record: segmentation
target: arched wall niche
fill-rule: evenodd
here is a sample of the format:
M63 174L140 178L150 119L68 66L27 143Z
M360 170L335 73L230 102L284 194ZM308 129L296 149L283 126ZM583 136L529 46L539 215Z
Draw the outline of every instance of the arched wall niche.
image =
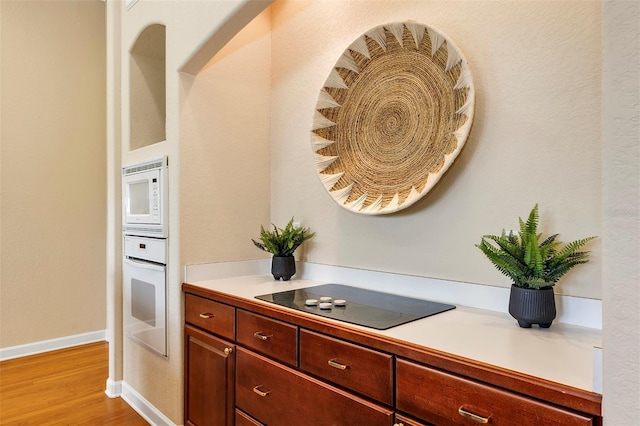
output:
M159 24L154 24L145 28L139 36L130 51L129 71L130 97L130 151L166 140L166 26Z

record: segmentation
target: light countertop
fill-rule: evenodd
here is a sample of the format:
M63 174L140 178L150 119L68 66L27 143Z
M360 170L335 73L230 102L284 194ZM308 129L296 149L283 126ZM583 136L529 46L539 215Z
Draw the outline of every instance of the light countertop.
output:
M332 322L426 347L585 390L594 392L594 347L601 345L601 334L600 330L554 322L550 329L542 329L535 326L529 329L520 328L515 320L507 314L456 305L455 309L385 330L380 330L349 324L323 317L328 322ZM189 283L199 287L213 290L273 307L278 305L256 299L255 296L324 284L319 281L299 279L286 282L275 281L271 275L254 275ZM279 308L315 318L319 316L283 307Z

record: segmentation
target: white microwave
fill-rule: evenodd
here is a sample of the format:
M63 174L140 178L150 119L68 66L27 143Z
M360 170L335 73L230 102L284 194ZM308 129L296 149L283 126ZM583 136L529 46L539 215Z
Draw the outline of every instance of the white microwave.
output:
M124 167L122 168L123 196L123 234L166 238L168 234L167 212L168 202L168 187L167 183L168 161L166 156L159 159Z

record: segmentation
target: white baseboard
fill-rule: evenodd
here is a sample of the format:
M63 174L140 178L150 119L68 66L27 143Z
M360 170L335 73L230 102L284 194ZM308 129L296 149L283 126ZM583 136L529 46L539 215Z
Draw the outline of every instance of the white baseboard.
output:
M112 379L108 378L106 381L106 386L105 393L109 398L113 398L120 397L122 393L122 381L113 381Z
M139 393L125 382L121 382L121 398L126 402L148 422L152 425L157 426L177 426L175 424L147 400Z
M4 348L0 348L0 361L32 355L66 348L91 343L102 341L106 341L106 330L101 330L90 332L48 340L40 341L27 344Z

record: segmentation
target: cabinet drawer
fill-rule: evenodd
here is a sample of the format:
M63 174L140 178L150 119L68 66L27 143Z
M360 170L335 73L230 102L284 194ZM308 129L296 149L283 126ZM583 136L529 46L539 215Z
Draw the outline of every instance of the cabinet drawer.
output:
M557 425L568 426L593 424L593 418L566 410L500 389L404 360L396 360L396 406L398 410L438 425L476 425L480 423L488 423L494 425Z
M239 348L237 353L236 386L236 406L261 422L270 426L313 425L374 426L379 425L391 426L393 422L393 411L374 404L287 367L281 365L272 360L253 353L243 348Z
M422 422L417 421L406 416L401 415L396 413L394 426L431 426L427 424Z
M236 408L235 413L235 426L264 426L264 425L242 411Z
M186 322L231 340L234 340L235 310L233 307L207 299L189 294L185 294L185 320Z
M393 405L393 356L306 330L300 330L300 368L305 371L389 405Z
M297 366L297 354L298 344L297 327L286 323L239 309L237 312L237 341L238 343L293 366Z

